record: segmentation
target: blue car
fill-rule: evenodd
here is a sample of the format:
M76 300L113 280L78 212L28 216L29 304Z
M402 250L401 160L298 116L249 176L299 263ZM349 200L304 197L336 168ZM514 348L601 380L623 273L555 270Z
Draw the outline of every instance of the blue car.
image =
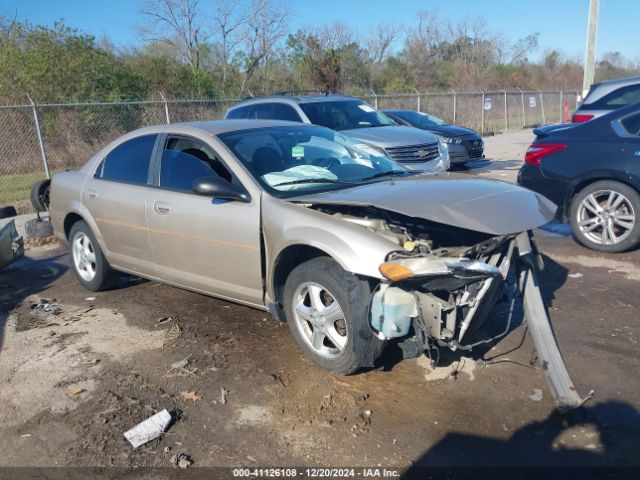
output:
M622 252L637 247L640 243L640 140L640 103L635 103L584 123L550 125L533 130L537 137L526 152L525 162L519 173L518 183L545 196L558 205L558 220L570 222L575 238L586 247L604 252Z

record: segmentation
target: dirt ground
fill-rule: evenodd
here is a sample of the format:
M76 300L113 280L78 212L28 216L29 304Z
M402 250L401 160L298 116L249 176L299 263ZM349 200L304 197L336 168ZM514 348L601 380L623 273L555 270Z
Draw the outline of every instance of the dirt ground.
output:
M81 466L170 467L181 452L192 458L193 468L211 466L376 466L405 469L417 466L638 466L640 438L639 313L640 252L606 256L577 246L562 225L536 234L546 265L542 275L543 289L560 347L580 394L595 392L584 408L570 415L557 414L541 371L535 366L532 344L521 325L490 349L472 354L444 354L434 370L426 357L403 361L388 351L377 369L349 377L334 376L315 367L300 353L286 327L265 313L153 282L127 277L113 291L94 293L82 289L72 275L65 248L55 244L33 247L24 258L0 273L0 466ZM493 158L470 166L471 172L512 180L514 168L531 136L525 132L488 140L487 153ZM173 423L165 435L134 450L123 436L124 432L162 408L172 413ZM500 328L504 315L498 310L490 328Z

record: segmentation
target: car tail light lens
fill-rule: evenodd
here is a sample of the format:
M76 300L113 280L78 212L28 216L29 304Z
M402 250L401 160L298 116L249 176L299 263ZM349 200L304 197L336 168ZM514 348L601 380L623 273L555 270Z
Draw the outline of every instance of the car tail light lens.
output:
M566 144L553 144L533 143L528 149L525 155L525 163L533 165L540 165L542 158L547 156L553 153L564 150L567 146Z
M594 115L582 114L573 114L572 117L572 123L581 123L586 122L594 118Z

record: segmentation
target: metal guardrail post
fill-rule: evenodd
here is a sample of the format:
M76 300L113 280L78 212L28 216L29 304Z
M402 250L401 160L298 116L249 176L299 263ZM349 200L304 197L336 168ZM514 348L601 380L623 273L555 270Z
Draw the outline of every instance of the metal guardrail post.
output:
M378 107L378 97L375 91L371 88L370 87L370 92L373 94L374 98L374 107L377 111Z
M457 112L457 94L454 90L453 92L453 124L456 124Z
M543 100L543 96L542 91L539 90L540 105L541 109L542 120L542 124L544 124L546 123L544 105Z
M165 114L166 119L166 123L169 124L171 123L170 120L168 105L168 103L165 97L162 92L158 92L164 104Z
M507 91L504 91L504 111L505 129L506 132L509 128L508 115L508 108Z
M480 132L481 136L484 132L485 114L484 103L485 105L485 93L483 90L482 94L481 111L481 130Z
M37 135L41 154L45 172L47 178L50 179L51 177L49 167L42 135L36 105L32 99L28 94L27 97L31 105Z
M519 88L521 95L521 100L523 119L523 128L526 128L526 116L524 98L524 92L520 89Z

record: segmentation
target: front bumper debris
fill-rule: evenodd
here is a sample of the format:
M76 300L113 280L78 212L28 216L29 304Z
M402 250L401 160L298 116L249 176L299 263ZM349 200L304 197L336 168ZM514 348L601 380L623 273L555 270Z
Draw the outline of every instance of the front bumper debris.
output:
M3 268L24 255L24 245L22 236L19 235L16 229L14 220L11 220L0 229L0 269Z
M396 263L400 268L396 272L414 273L397 281L383 282L371 297L370 324L380 339L405 338L400 344L405 357L416 356L433 348L447 347L453 350L469 350L481 344L487 344L510 332L516 292L512 293L510 312L504 331L493 337L470 344L462 344L465 334L479 326L489 315L494 305L505 297L507 278L512 279L513 290L519 290L523 303L524 319L531 333L534 344L553 397L559 409L571 409L581 405L591 396L581 397L572 382L557 345L543 301L536 274L537 269L541 262L528 232L497 241L492 250L476 258L464 259L417 257L392 260L384 265ZM413 326L414 337L407 337Z

